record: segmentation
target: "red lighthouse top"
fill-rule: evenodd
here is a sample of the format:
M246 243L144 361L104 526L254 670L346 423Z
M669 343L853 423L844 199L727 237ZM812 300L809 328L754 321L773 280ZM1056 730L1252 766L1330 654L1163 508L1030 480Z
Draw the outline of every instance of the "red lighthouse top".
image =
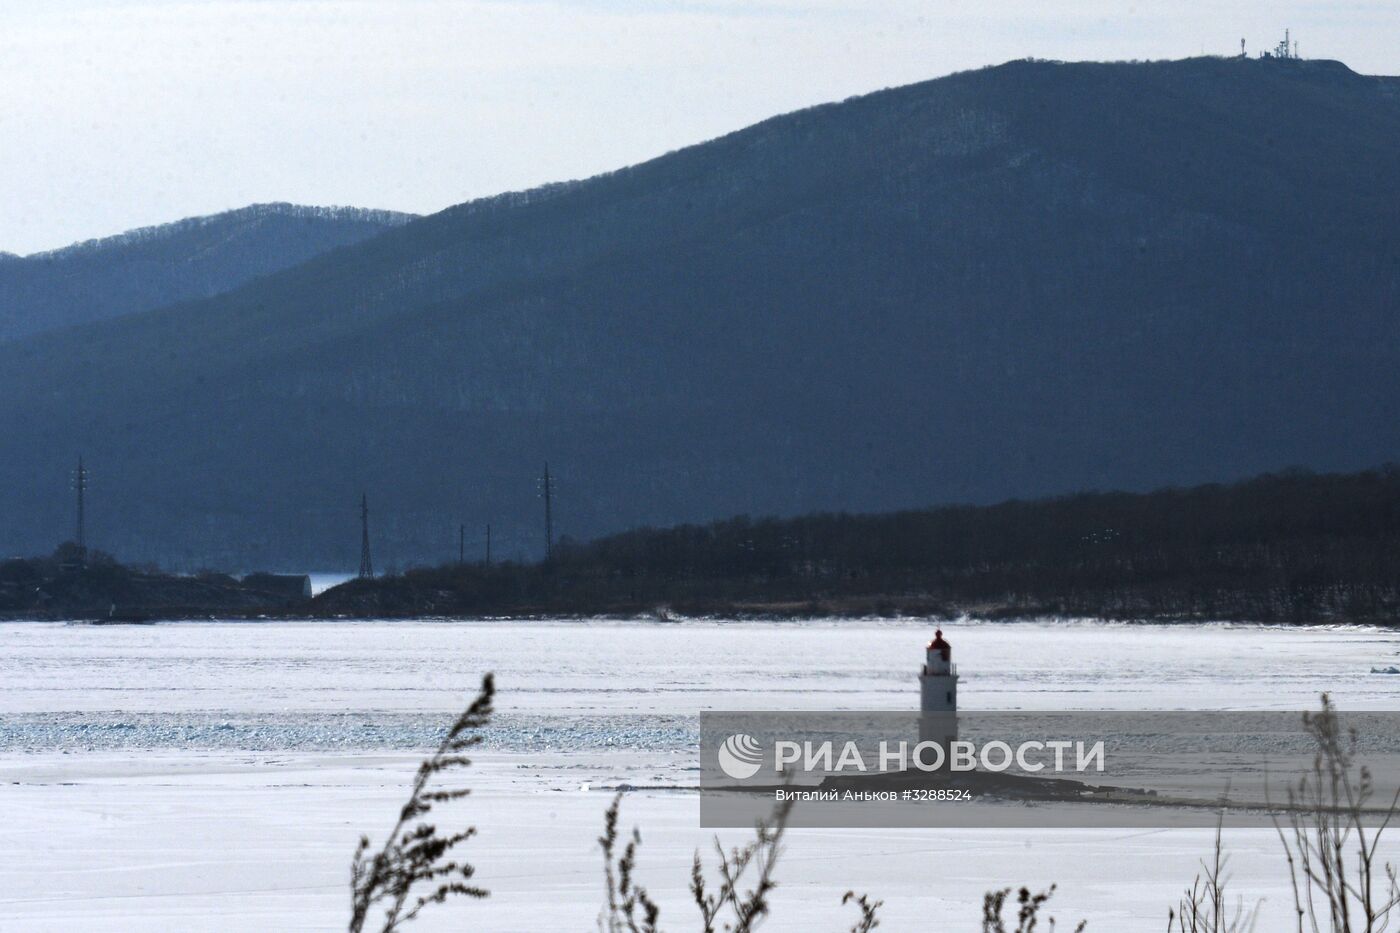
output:
M950 661L951 655L951 645L943 638L941 629L937 629L935 634L935 638L928 644L928 651L938 650L943 661Z

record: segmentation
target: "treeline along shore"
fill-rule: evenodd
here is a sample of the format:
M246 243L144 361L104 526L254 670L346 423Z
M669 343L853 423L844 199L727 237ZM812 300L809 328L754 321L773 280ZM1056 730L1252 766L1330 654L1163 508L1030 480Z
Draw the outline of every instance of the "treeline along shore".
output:
M675 616L782 617L893 615L968 615L987 618L1056 615L1161 621L1348 622L1391 624L1400 621L1400 466L1329 476L1293 470L1234 484L1165 489L1145 494L1088 493L1057 498L866 515L818 514L792 518L735 518L706 525L644 528L583 543L560 541L549 561L451 564L347 582L312 599L270 576L174 575L124 567L108 559L79 561L63 549L52 558L0 561L0 617L142 619L152 618L505 616L670 614Z
M246 574L238 577L212 571L189 575L167 574L152 566L127 566L100 550L90 549L68 542L46 557L0 560L0 619L55 619L104 623L146 622L161 619L214 617L233 618L307 611L311 597L310 579L303 575Z
M329 616L632 614L662 610L679 615L798 617L821 615L967 614L984 617L1063 615L1167 621L1212 619L1266 622L1361 622L1389 624L1400 620L1400 466L1353 474L1317 475L1302 471L1266 475L1238 484L1165 489L1145 494L1097 493L979 507L949 507L871 515L822 514L786 519L736 518L707 525L640 529L582 544L561 542L548 562L447 565L384 578L355 580L324 593L311 605L314 614Z

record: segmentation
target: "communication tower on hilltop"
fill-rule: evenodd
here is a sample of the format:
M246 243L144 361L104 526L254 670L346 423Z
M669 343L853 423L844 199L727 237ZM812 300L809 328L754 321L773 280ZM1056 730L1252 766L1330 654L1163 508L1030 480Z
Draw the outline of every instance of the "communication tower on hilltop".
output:
M1290 30L1286 29L1284 38L1270 51L1264 51L1260 53L1260 59L1273 59L1294 60L1299 58L1297 41L1291 40ZM1242 53L1243 51L1243 39L1242 41Z

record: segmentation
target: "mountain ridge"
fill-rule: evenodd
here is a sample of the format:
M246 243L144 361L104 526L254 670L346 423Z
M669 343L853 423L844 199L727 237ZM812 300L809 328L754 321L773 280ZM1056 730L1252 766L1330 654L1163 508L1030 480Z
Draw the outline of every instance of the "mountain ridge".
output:
M273 202L141 228L24 256L0 254L0 341L150 310L168 304L217 295L258 277L406 223L414 216L390 211L337 207L324 208Z
M137 246L172 238L188 231L215 226L226 221L256 220L272 217L286 217L361 221L396 227L418 217L414 214L389 210L336 205L319 206L278 201L256 203L211 214L195 215L168 222L131 228L116 234L76 241L66 246L21 255L2 251L0 255L23 259L56 259L85 254L112 247Z

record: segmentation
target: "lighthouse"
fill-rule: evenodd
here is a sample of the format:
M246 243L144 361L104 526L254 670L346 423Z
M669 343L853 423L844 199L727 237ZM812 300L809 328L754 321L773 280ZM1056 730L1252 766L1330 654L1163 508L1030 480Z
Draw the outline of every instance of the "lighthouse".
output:
M944 638L940 628L927 646L925 663L920 674L921 692L921 711L925 713L955 712L957 707L957 689L958 677L956 666L951 660L951 646Z
M958 675L956 666L951 660L951 646L939 628L926 648L926 659L919 676L921 692L920 741L931 741L946 745L957 738L957 695Z

